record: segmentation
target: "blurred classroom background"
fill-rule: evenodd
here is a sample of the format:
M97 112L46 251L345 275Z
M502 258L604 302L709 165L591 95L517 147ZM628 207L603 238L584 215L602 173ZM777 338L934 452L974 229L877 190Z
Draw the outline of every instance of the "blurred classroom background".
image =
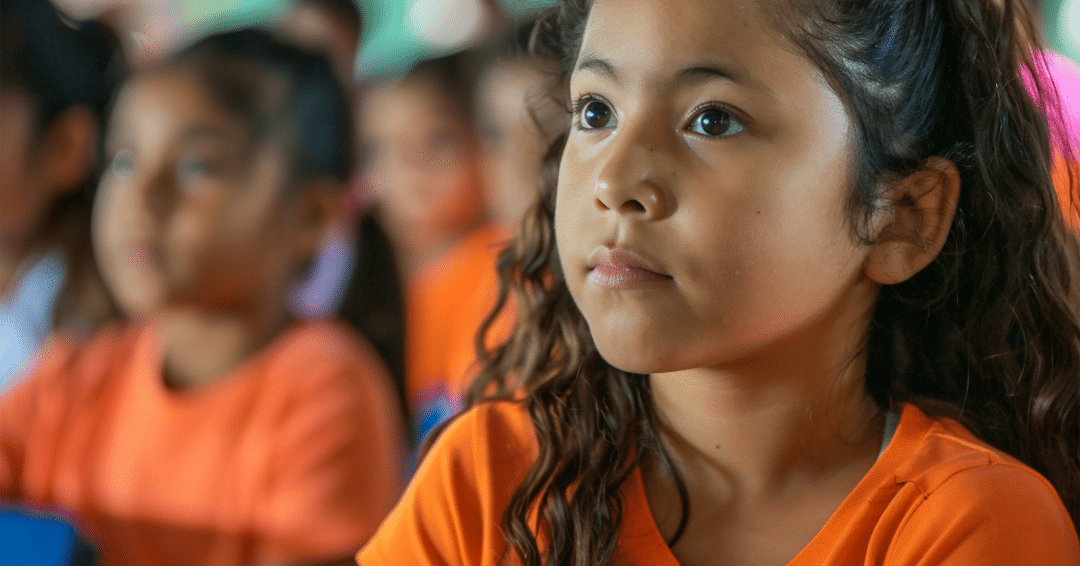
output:
M406 69L420 58L433 52L451 50L468 42L483 24L483 0L359 0L368 23L357 65L357 75ZM93 14L106 5L116 7L123 6L137 22L134 27L142 30L143 40L152 49L166 49L170 40L187 36L188 32L208 32L227 27L276 20L290 4L289 0L155 0L151 2L135 0L59 0L59 4L74 13ZM1052 48L1076 61L1080 61L1080 0L1042 0L1034 3L1040 7L1048 42ZM532 13L552 4L551 0L495 0L503 9L512 13Z
M358 0L365 17L365 32L357 64L357 75L402 71L424 57L437 53L455 50L470 44L485 25L486 0ZM185 38L233 27L277 21L293 2L286 0L57 0L56 4L73 16L80 18L96 17L105 12L124 19L128 28L136 30L137 40L151 53L167 52L172 44ZM551 0L490 0L512 16L534 14L555 2Z

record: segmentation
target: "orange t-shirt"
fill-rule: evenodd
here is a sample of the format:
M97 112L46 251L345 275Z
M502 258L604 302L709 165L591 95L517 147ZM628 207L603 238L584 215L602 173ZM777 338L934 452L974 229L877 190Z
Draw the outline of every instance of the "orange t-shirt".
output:
M217 383L189 391L173 391L164 386L160 335L149 323L107 328L80 349L58 340L51 342L35 372L0 400L0 498L55 509L72 515L99 552L102 566L197 565L230 566L326 559L352 555L372 534L400 494L404 459L401 427L386 373L372 350L344 327L327 323L297 324Z
M406 388L418 435L420 439L433 427L459 410L464 389L476 374L475 337L483 321L494 307L498 289L498 277L495 268L496 259L509 237L498 228L489 226L478 229L468 235L446 255L409 282L406 295ZM514 320L507 308L487 337L490 343L506 338Z
M1080 564L1080 547L1073 524L1052 486L1033 470L979 441L963 427L950 419L931 419L914 406L905 405L896 432L883 454L816 535L788 566L852 565L879 566L1016 566L1020 565L1073 566ZM497 565L507 544L500 527L502 512L536 455L536 436L518 403L502 402L479 405L448 427L423 462L404 497L356 559L361 566L490 566ZM654 522L638 471L622 487L623 524L612 563L627 566L678 566Z
M1068 160L1059 153L1054 160L1052 171L1052 177L1058 199L1067 223L1075 232L1080 233L1080 161ZM1070 185L1070 169L1073 177L1072 182L1078 184L1075 188Z

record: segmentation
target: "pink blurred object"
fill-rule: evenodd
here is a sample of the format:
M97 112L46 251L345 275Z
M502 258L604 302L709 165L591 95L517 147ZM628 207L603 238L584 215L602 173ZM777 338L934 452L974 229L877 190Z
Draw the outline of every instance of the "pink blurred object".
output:
M1080 66L1063 55L1050 51L1036 51L1035 56L1037 67L1045 72L1053 82L1060 98L1060 108L1063 120L1062 128L1063 132L1052 130L1052 143L1056 151L1063 147L1061 134L1065 135L1069 145L1074 152L1080 151ZM1024 80L1029 92L1037 102L1040 98L1034 89L1034 82L1025 71Z

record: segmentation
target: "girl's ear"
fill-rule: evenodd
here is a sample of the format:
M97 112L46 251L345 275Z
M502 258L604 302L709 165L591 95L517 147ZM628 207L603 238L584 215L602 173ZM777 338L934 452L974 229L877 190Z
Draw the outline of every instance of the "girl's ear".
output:
M959 198L960 188L960 174L953 162L943 157L932 157L924 163L923 168L894 184L882 197L887 204L875 217L874 242L868 255L864 271L871 280L885 285L896 284L908 279L926 267L940 252L948 236Z

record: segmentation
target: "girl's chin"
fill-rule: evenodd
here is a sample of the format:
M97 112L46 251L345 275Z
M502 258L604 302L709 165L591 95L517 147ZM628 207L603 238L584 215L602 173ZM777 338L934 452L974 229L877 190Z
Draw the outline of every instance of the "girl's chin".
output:
M642 374L663 373L686 368L674 367L670 360L663 359L658 356L652 356L647 352L639 350L635 351L630 348L605 348L598 345L598 351L607 363L615 368L628 373Z

